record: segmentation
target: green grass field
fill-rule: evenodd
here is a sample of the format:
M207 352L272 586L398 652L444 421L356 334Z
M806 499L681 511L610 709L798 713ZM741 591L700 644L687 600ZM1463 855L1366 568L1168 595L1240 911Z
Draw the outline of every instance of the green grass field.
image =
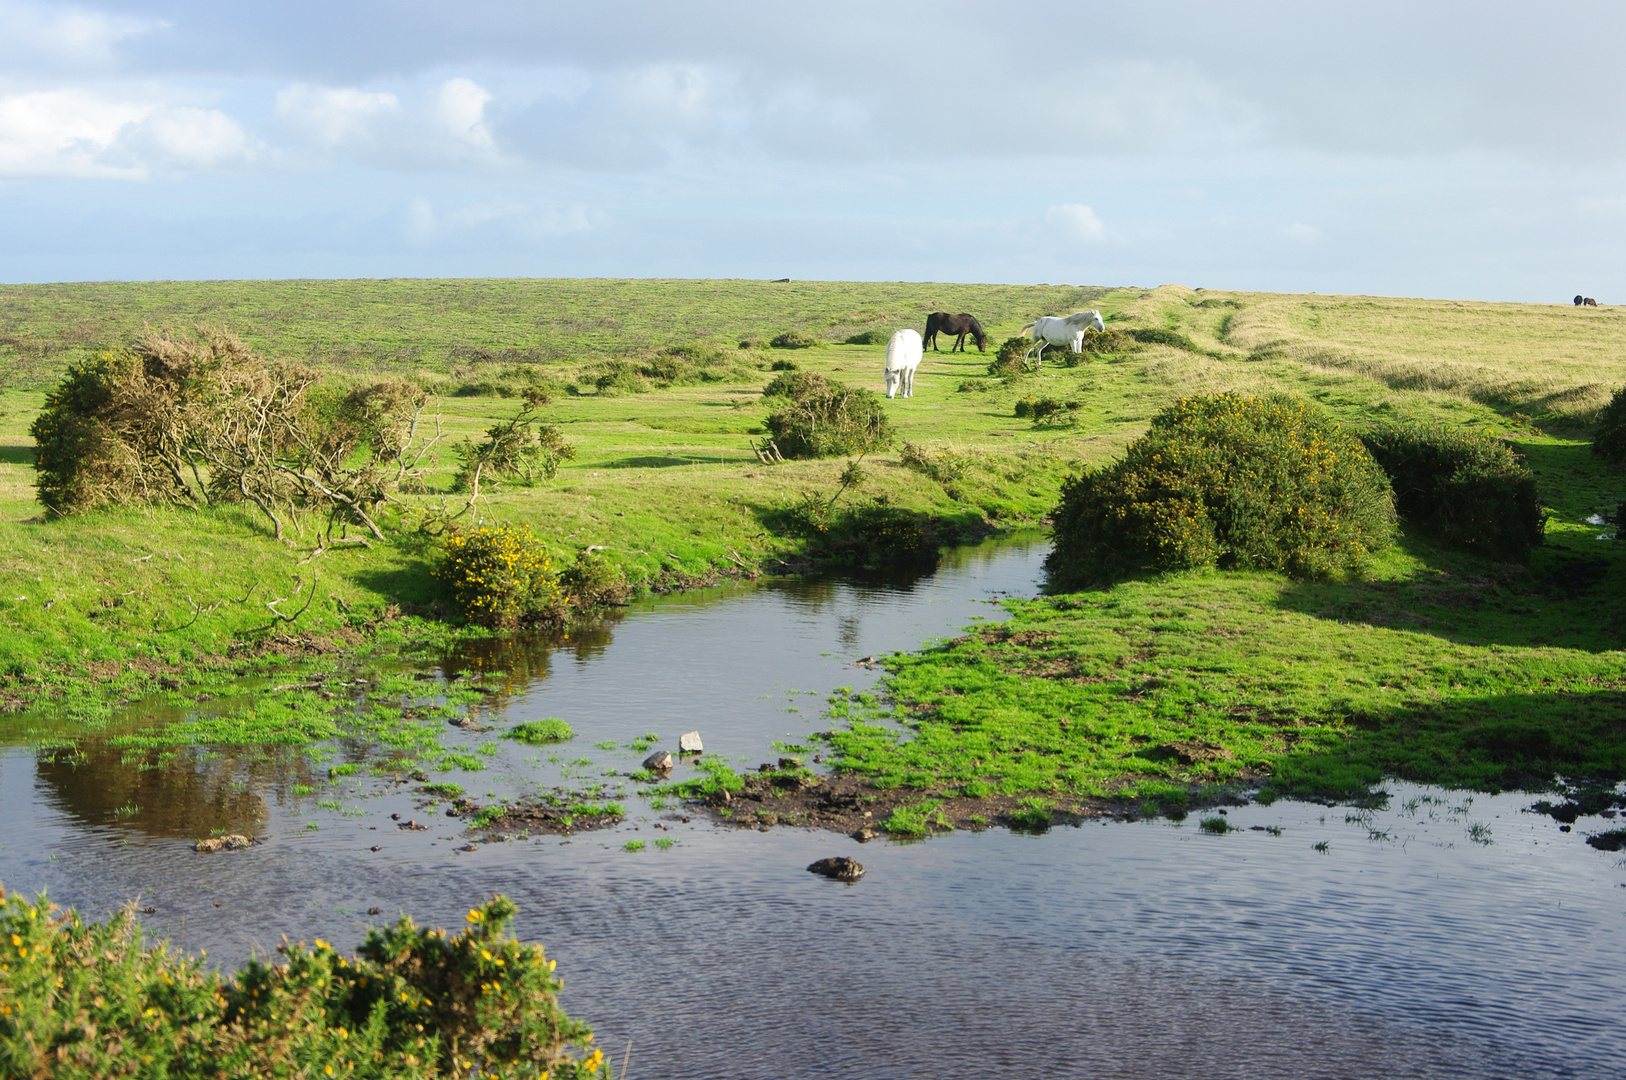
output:
M804 491L832 492L842 460L762 465L748 443L766 415L759 392L775 359L879 391L883 347L838 344L856 330L920 326L930 309L971 310L992 332L989 354L927 353L913 398L886 406L904 440L968 457L969 475L952 490L901 464L899 447L870 459L861 492L965 522L1030 523L1043 519L1069 471L1111 460L1165 404L1189 393L1285 391L1315 400L1341 420L1426 419L1507 436L1532 458L1552 512L1547 541L1527 568L1495 566L1409 538L1379 559L1369 581L1311 585L1266 575L1178 574L1061 599L1021 603L1005 637L983 635L902 661L891 685L915 729L908 745L863 724L840 740L844 761L888 784L1092 794L1144 782L1210 783L1272 773L1283 790L1349 791L1386 772L1491 786L1568 770L1607 774L1621 770L1622 557L1585 518L1614 507L1622 480L1587 453L1587 421L1626 376L1626 316L1608 308L1133 289L832 283L544 281L381 281L110 284L0 287L0 621L0 672L14 704L124 671L108 688L122 694L158 670L198 664L275 635L325 636L342 644L377 631L381 612L432 601L435 545L410 529L413 513L451 480L450 443L512 413L515 399L471 393L498 372L570 387L545 410L579 451L552 482L496 490L481 515L532 525L563 562L585 546L600 547L637 582L675 584L796 559L802 546L764 523ZM391 521L391 542L310 557L309 535L276 544L261 520L236 507L200 512L137 508L46 522L33 498L29 424L65 364L123 342L144 325L178 327L224 324L267 354L302 360L348 378L404 373L435 389L443 437L422 495ZM1099 306L1115 328L1172 330L1168 341L1012 380L985 375L996 345L1035 315ZM596 392L583 375L597 362L700 342L740 356L730 380L620 394ZM1026 394L1077 403L1064 424L1036 424L1013 415ZM1214 743L1229 756L1194 764L1147 749L1186 739ZM794 328L830 344L802 350L769 350L767 338ZM413 634L445 634L428 623L408 623Z

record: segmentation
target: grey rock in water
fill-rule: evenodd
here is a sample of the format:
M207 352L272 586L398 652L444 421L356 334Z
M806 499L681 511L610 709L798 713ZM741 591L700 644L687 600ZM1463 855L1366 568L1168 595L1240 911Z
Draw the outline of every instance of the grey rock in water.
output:
M703 753L703 745L699 731L693 731L681 735L679 741L679 749L681 753Z
M845 857L834 857L820 860L806 867L809 872L847 882L854 882L864 875L866 869L855 860Z
M642 765L646 770L663 772L672 770L674 764L674 760L671 752L657 751L644 759Z
M866 843L880 835L878 831L874 828L866 825L850 834L851 838L861 843Z

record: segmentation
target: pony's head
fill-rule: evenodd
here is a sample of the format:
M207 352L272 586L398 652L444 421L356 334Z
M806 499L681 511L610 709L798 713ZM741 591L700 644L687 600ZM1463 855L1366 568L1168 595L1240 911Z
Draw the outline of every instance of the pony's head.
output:
M972 334L980 352L986 352L987 335L978 321L973 318L971 321Z
M902 383L902 369L889 367L884 371L885 397L889 399L894 398Z

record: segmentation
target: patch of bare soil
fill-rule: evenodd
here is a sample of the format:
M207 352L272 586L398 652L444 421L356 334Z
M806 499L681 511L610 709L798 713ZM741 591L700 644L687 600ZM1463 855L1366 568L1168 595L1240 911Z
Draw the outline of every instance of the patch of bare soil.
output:
M766 831L776 825L823 829L847 833L862 842L883 835L880 826L896 808L929 800L942 802L937 812L943 822L957 829L978 829L993 825L1013 825L1011 815L1024 808L1022 797L999 795L975 798L916 789L880 788L856 775L821 776L801 770L760 772L746 777L742 790L716 793L692 802L723 824ZM1123 806L1106 800L1070 800L1051 815L1053 823L1070 823L1087 818L1108 817L1132 819L1135 815Z
M567 835L607 828L620 822L624 816L619 813L593 813L567 807L535 803L520 803L501 807L500 815L490 816L490 809L465 797L454 799L445 816L463 819L477 819L467 827L479 833L483 841L492 842L508 839L516 835Z

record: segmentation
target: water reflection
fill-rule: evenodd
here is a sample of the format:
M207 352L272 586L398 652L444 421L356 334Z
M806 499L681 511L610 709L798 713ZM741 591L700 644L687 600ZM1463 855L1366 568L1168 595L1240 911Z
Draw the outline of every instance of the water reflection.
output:
M133 755L98 738L73 749L41 751L35 772L47 804L85 825L135 831L155 837L195 839L217 832L256 833L269 816L268 796L280 803L293 799L294 786L315 787L314 767L304 753L286 748L187 748L151 755Z

